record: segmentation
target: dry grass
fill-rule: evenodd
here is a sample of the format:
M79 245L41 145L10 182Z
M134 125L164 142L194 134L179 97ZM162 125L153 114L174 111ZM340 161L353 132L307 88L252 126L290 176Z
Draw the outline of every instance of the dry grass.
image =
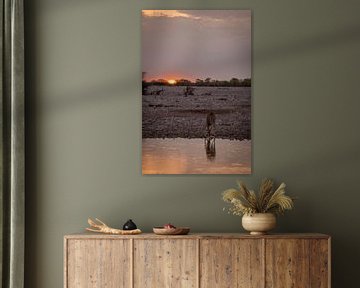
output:
M269 179L264 179L261 184L258 193L252 190L249 190L243 182L237 181L238 189L233 189L235 188L228 189L222 193L222 197L225 202L230 203L229 212L234 215L249 215L257 213L266 213L283 214L287 210L293 209L294 205L294 199L284 193L286 186L283 182L276 190L273 189L274 185L273 181Z

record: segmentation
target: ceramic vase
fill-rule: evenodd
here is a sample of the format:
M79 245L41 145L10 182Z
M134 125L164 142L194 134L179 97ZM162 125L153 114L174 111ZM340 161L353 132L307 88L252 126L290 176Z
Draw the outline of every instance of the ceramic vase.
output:
M242 225L245 230L249 231L251 235L262 235L275 228L276 224L276 218L274 214L272 213L254 213L256 214L248 215L243 215L242 220Z

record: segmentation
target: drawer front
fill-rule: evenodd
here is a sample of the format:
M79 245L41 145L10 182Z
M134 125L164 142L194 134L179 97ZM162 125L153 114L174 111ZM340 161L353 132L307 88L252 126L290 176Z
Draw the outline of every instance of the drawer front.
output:
M198 260L197 246L198 240L192 239L147 239L143 240L134 240L134 288L193 288L197 287L198 271L197 266Z
M67 242L67 251L66 249L67 266L65 278L65 288L127 288L131 287L131 249L130 240L95 240L69 239Z
M264 283L264 279L263 275L264 271L263 254L263 242L259 239L205 239L200 241L200 287L206 288L210 287L215 288L233 288L237 287L252 288L256 288L263 287Z
M266 288L285 288L289 287L298 288L302 288L306 287L313 288L321 288L330 287L328 278L329 274L329 263L328 259L329 255L328 240L324 239L266 239Z
M322 239L314 239L310 241L310 288L326 288L330 287L331 281L330 277L331 265L330 254L331 256L330 245L330 240Z

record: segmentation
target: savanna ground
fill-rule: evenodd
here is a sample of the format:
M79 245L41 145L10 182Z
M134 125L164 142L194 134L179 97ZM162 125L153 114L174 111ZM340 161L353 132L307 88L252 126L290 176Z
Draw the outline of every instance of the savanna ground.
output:
M147 94L143 96L142 106L143 110L142 127L143 138L201 138L205 137L206 125L206 118L209 112L213 112L216 117L216 126L215 133L217 138L237 140L251 139L251 87L203 87L193 86L193 95L185 95L184 90L187 88L183 86L154 86L148 86Z

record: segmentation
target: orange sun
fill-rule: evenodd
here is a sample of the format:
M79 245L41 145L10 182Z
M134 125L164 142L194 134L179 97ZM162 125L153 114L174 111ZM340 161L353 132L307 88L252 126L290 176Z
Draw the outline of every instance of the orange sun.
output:
M169 82L168 83L172 85L176 84L176 80L171 79L167 81Z

